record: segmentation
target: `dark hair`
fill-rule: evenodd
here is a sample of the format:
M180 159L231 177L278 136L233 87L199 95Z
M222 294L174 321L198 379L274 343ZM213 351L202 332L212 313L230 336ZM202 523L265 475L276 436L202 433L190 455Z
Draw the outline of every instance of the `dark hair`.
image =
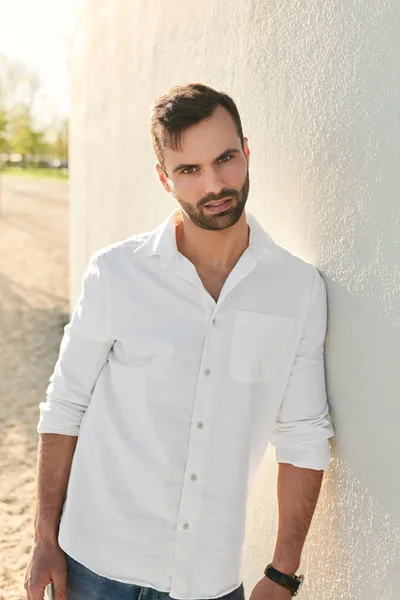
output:
M210 117L219 105L225 108L233 117L243 148L243 134L240 116L234 101L226 94L215 90L203 84L196 83L173 87L166 93L153 102L151 109L150 122L150 133L152 145L160 165L164 170L163 148L180 149L181 133L190 126L198 123L205 118Z

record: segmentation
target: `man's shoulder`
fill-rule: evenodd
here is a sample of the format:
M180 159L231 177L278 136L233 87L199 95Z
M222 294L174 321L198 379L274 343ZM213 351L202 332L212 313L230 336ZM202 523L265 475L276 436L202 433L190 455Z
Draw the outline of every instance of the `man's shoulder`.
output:
M268 239L266 245L267 250L264 264L266 279L276 285L276 290L283 290L283 297L289 300L295 298L297 303L301 305L303 300L307 302L314 290L319 290L325 287L325 281L318 267L311 261L299 256L283 246L274 241L270 235L266 233Z
M310 261L295 254L279 244L267 233L269 240L269 248L277 259L277 263L288 276L295 276L300 279L313 279L320 270Z
M304 274L315 275L315 272L318 271L317 267L311 262L293 253L286 248L276 244L278 253L281 257L283 262L286 264L288 268L297 272L300 274Z
M93 253L92 258L93 259L103 262L113 261L115 259L121 258L127 254L131 257L148 241L155 230L150 230L152 231L141 232L122 239L102 247Z
M279 244L265 228L256 220L252 214L248 214L255 227L259 244L263 248L265 261L262 261L267 267L268 272L271 273L271 266L276 265L275 273L279 273L282 279L288 278L293 280L306 282L312 280L318 271L317 267L310 261L295 254L285 247Z

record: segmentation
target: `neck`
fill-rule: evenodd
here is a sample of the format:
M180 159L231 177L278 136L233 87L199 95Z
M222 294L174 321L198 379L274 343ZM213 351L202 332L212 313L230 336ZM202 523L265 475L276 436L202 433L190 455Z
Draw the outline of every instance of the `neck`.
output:
M182 211L178 212L176 224L176 240L178 251L185 256L198 268L215 272L230 272L248 245L249 241L249 228L244 210L238 222L231 227L221 230L214 231L203 229L193 224Z

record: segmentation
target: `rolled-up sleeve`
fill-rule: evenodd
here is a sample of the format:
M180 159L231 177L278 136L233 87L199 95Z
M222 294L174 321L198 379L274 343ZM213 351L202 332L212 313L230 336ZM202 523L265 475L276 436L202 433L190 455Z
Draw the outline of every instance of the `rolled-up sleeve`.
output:
M55 433L78 436L80 424L91 398L96 382L105 363L114 341L107 335L107 286L104 280L104 272L101 268L101 255L95 253L91 258L82 278L81 292L68 324L64 328L64 333L61 341L58 359L46 390L46 402L40 402L40 417L37 429L38 433Z
M276 458L278 463L289 463L298 467L325 470L330 460L330 447L329 440L334 434L329 415L326 390L324 360L324 346L327 322L327 298L325 282L316 268L315 270L303 332L280 410L271 437L271 443L276 446Z

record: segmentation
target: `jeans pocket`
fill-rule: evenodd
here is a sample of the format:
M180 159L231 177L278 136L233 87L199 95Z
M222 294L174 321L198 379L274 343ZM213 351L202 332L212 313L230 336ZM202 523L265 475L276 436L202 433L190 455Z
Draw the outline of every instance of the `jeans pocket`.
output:
M245 595L244 586L243 582L242 582L239 587L225 595L219 598L222 600L245 600Z

